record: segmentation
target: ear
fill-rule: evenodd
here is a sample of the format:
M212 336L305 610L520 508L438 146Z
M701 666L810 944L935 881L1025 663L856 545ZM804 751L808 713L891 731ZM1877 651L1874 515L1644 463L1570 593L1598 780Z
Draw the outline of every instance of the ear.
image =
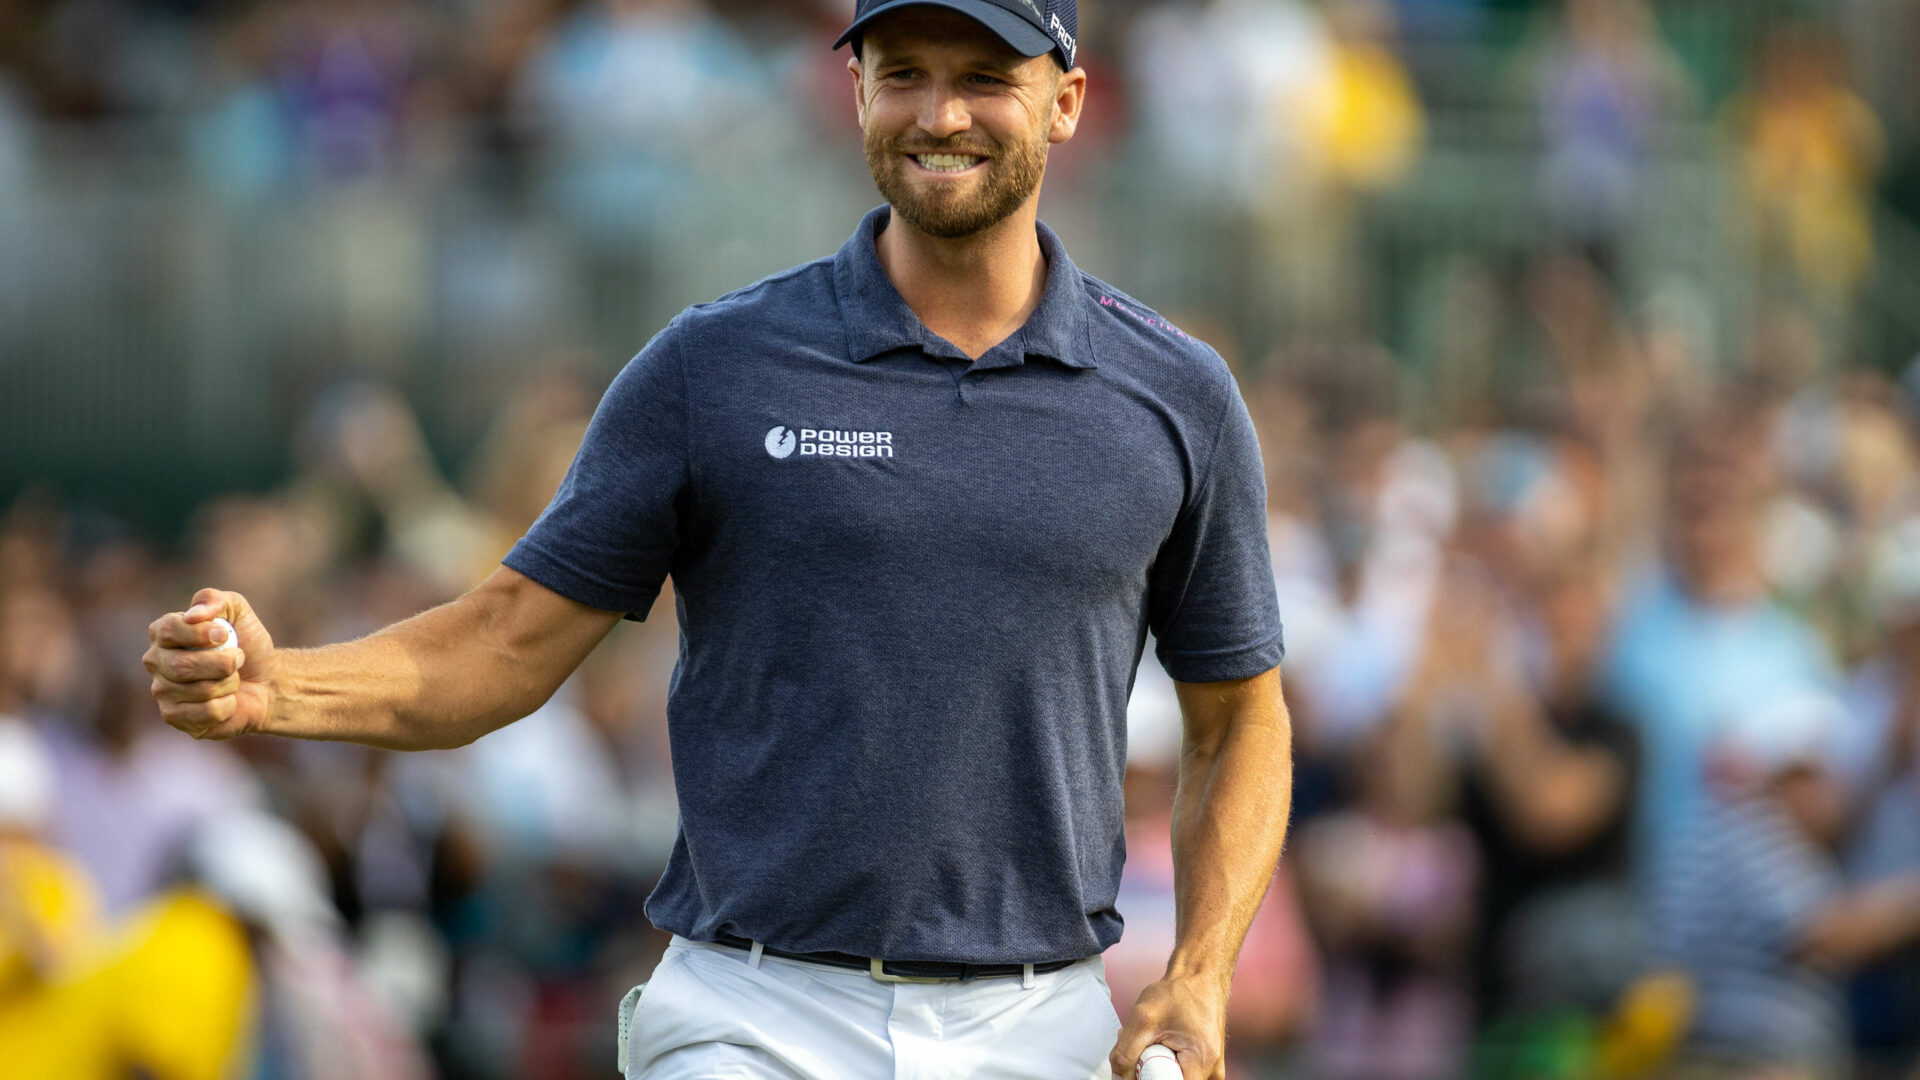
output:
M1083 68L1077 67L1061 75L1054 97L1054 114L1048 137L1050 143L1059 144L1069 141L1075 133L1085 98L1086 74Z
M866 120L867 105L863 89L863 68L857 42L853 53L847 63L847 69L851 76L855 91L856 113L859 124L864 131Z

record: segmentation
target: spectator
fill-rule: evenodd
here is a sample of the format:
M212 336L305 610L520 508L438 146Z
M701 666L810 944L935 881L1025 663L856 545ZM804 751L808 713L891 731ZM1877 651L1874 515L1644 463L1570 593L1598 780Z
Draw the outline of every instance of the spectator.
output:
M482 577L502 546L487 520L473 509L447 481L430 451L413 406L389 386L362 382L346 382L330 388L316 402L308 417L307 443L308 473L300 479L311 496L341 500L348 507L334 512L375 519L387 554L446 598L456 595ZM298 528L297 518L285 528Z
M1310 751L1344 754L1360 743L1388 712L1419 651L1441 561L1441 543L1454 527L1458 495L1452 466L1433 444L1410 436L1395 414L1397 376L1392 358L1376 349L1352 346L1284 360L1297 366L1294 391L1314 414L1308 464L1309 475L1296 482L1310 492L1301 505L1275 512L1270 527L1279 594L1289 611L1289 654L1298 667L1290 688L1304 709L1298 736Z
M558 207L590 238L622 247L666 224L703 182L696 164L737 130L753 110L772 103L754 57L728 27L695 0L593 0L551 28L541 48L530 53L518 79L517 108L548 133L553 157L552 191Z
M1136 223L1147 249L1201 238L1211 257L1162 281L1141 284L1186 306L1220 297L1235 297L1229 308L1242 316L1248 345L1261 351L1279 346L1275 322L1293 312L1275 307L1274 261L1286 253L1271 251L1269 223L1277 216L1297 222L1310 190L1302 166L1307 148L1307 103L1313 88L1327 83L1332 43L1316 6L1299 0L1174 0L1149 5L1133 24L1122 53L1135 122L1134 153L1127 166L1143 190L1163 191L1160 212Z
M119 664L89 656L90 667L101 668L99 701L82 717L46 728L58 780L58 798L50 835L95 877L109 912L122 917L162 888L186 839L204 822L259 804L264 796L255 773L227 748L198 747L154 728L144 703L145 681L137 681L124 658Z
M1728 107L1742 161L1744 187L1757 236L1762 287L1770 294L1806 300L1832 325L1845 311L1871 265L1873 247L1869 200L1885 154L1883 131L1870 109L1844 79L1842 51L1828 30L1811 23L1784 23L1769 30L1763 42L1753 86Z
M251 955L252 1046L303 1080L357 1080L362 1077L426 1080L428 1067L395 1020L371 996L352 956L344 949L340 917L330 898L325 870L311 844L288 824L265 814L236 814L208 825L191 842L188 859L191 876L245 932ZM183 949L157 932L129 956L159 961L161 948ZM163 923L170 906L196 903L194 892L175 892L158 901ZM164 978L165 963L147 977Z
M1836 769L1846 792L1852 826L1843 849L1842 867L1850 884L1871 886L1920 871L1920 713L1920 522L1909 521L1885 535L1877 546L1868 577L1875 619L1884 638L1881 648L1855 671L1846 696L1847 726L1836 741ZM1865 1053L1888 1070L1915 1065L1913 1033L1920 1030L1920 968L1912 950L1869 968L1853 986L1852 1001L1856 1037Z
M45 843L45 831L53 810L55 778L51 761L33 729L17 718L0 714L0 1059L15 1076L58 1076L58 1054L50 1036L61 1030L65 1003L59 987L101 942L106 929L92 884L79 865Z
M1481 1068L1497 1076L1519 1071L1568 1030L1591 1026L1639 972L1644 952L1637 905L1629 875L1630 814L1639 755L1632 729L1598 698L1595 677L1609 622L1604 580L1590 562L1574 560L1559 565L1541 582L1531 627L1499 614L1484 580L1477 596L1456 586L1440 604L1452 616L1433 633L1435 653L1409 687L1407 703L1445 703L1466 726L1461 753L1463 818L1479 842L1484 867L1474 937L1474 975L1484 1034ZM1529 676L1521 633L1538 634L1540 675ZM1576 1043L1562 1051L1579 1057L1588 1049Z
M1151 157L1173 171L1185 195L1199 201L1253 209L1289 182L1300 151L1302 106L1309 88L1323 81L1331 45L1324 24L1311 7L1296 0L1202 0L1198 3L1154 4L1135 24L1127 49L1140 136L1152 150Z
M1534 61L1534 93L1544 141L1538 180L1550 227L1610 278L1621 272L1621 249L1640 198L1657 122L1688 95L1679 67L1657 35L1652 11L1643 0L1565 0L1560 35Z
M1763 423L1751 410L1722 409L1699 418L1677 438L1670 454L1664 563L1629 587L1614 634L1603 680L1613 702L1635 725L1644 757L1644 778L1636 811L1635 857L1643 873L1660 865L1676 832L1690 830L1702 809L1705 750L1721 726L1776 700L1829 687L1834 679L1827 651L1810 627L1770 599L1759 555L1759 513L1769 484Z
M1288 184L1269 179L1260 203L1265 258L1258 272L1281 283L1278 304L1292 315L1296 333L1350 332L1377 322L1363 236L1366 210L1372 198L1397 186L1411 171L1423 145L1426 118L1410 75L1392 48L1393 8L1383 0L1337 0L1324 8L1330 41L1325 65L1318 69L1319 78L1298 89L1288 87L1274 107L1275 121L1299 127L1296 178Z
M298 176L339 181L399 174L411 152L438 133L429 110L446 107L444 87L440 86L444 31L429 6L414 0L399 3L368 0L299 0L260 9L242 33L242 48L252 50L268 86L272 87L289 140Z
M1656 912L1663 954L1690 976L1697 989L1697 1011L1688 1043L1693 1060L1710 1067L1744 1072L1765 1068L1813 1078L1846 1076L1850 1063L1848 1028L1840 976L1920 938L1920 873L1908 873L1866 886L1848 888L1830 851L1843 819L1843 800L1827 751L1844 722L1843 708L1831 697L1804 695L1782 699L1738 717L1712 746L1713 786L1706 809L1690 823L1678 857L1667 864L1656 885Z
M1441 1080L1462 1075L1460 1052L1472 1027L1471 985L1464 971L1480 869L1470 833L1450 814L1454 793L1441 733L1411 714L1401 714L1368 735L1358 765L1358 797L1354 807L1322 815L1301 828L1295 850L1305 909L1325 954L1326 973L1321 1007L1310 1050L1316 1075L1337 1080Z
M191 844L192 880L168 888L143 905L50 988L47 1006L7 1064L33 1063L26 1075L91 1080L136 1075L162 1080L224 1080L261 1071L302 1080L353 1080L372 1076L426 1080L425 1064L367 997L350 962L329 933L338 916L324 895L318 861L289 827L261 816L242 814L212 825Z

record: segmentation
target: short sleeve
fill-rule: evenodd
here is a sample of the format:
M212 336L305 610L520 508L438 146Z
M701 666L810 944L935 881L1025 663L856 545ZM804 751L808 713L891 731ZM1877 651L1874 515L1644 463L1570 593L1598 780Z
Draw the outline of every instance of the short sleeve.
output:
M1226 407L1199 482L1161 548L1149 575L1149 619L1161 664L1173 679L1184 682L1210 682L1250 677L1274 668L1283 657L1282 630L1266 532L1266 495L1262 459L1248 410L1229 376Z
M624 367L602 398L578 452L552 502L503 559L504 564L560 594L589 606L645 618L668 574L684 528L689 496L688 425L683 365L675 326L667 327Z

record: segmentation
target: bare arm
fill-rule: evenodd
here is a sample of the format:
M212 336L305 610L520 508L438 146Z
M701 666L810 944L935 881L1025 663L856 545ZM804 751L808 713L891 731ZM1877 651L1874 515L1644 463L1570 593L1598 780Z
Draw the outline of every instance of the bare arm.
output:
M1492 715L1483 745L1490 786L1504 825L1531 851L1549 855L1565 854L1588 842L1618 814L1626 796L1627 770L1613 752L1603 747L1571 745L1553 730L1540 704L1517 685L1502 686L1491 705Z
M1394 752L1404 762L1418 754L1435 755L1448 739L1429 729L1464 698L1477 720L1469 725L1500 823L1513 838L1536 854L1566 854L1593 839L1618 813L1627 796L1628 768L1612 748L1574 743L1554 728L1543 702L1523 672L1512 619L1477 563L1458 563L1449 569L1442 596L1435 604L1422 657L1395 706L1394 727L1415 730Z
M1291 798L1291 730L1277 668L1254 678L1215 683L1176 683L1185 726L1174 812L1173 844L1176 882L1176 942L1165 976L1142 993L1117 1040L1110 1062L1119 1077L1132 1078L1139 1054L1156 1041L1176 1051L1188 1080L1217 1080L1224 1075L1225 1002L1243 938L1268 889L1284 840Z
M1821 908L1803 934L1796 950L1799 958L1816 967L1845 973L1866 965L1920 939L1920 874L1909 873L1847 892Z
M209 589L198 592L187 612L167 614L149 626L151 645L144 658L164 720L198 738L222 739L248 733L355 742L386 748L416 750L461 746L534 710L545 702L622 616L574 602L504 566L464 596L352 642L311 649L275 650L266 628L241 594ZM210 650L214 617L226 617L236 628L241 651Z

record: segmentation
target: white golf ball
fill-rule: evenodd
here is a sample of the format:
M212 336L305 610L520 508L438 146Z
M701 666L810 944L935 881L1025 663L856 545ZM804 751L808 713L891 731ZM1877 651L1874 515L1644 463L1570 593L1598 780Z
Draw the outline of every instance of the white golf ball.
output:
M215 626L225 629L226 638L219 644L211 647L218 650L238 650L237 633L230 622L223 618L217 617L212 621Z
M1155 1044L1148 1047L1139 1060L1138 1080L1182 1080L1182 1072L1175 1053L1164 1045Z

